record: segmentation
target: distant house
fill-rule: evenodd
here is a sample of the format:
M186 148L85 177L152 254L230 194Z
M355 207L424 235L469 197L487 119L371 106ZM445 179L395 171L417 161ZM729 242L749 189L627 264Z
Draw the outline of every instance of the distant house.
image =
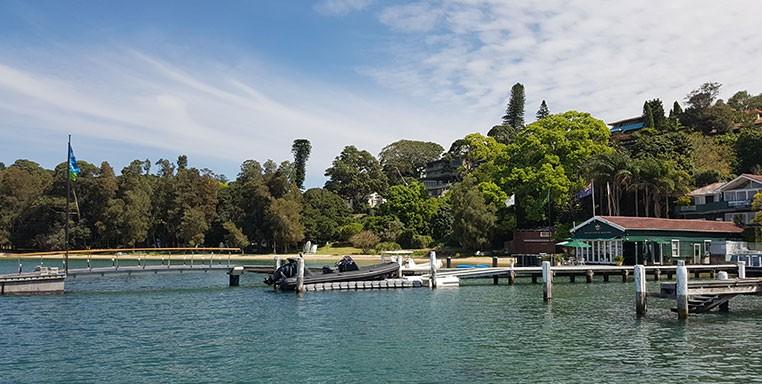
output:
M634 140L633 134L641 129L645 128L645 122L642 116L639 116L608 123L610 130L612 140L619 142L623 146L627 147L633 144Z
M678 217L693 219L698 218L710 220L735 222L746 225L752 224L756 212L752 211L751 206L754 195L762 190L762 175L743 174L728 182L718 182L697 189L688 193L692 201L691 205L675 207L675 212Z
M367 204L370 208L374 208L386 202L386 199L382 196L376 192L374 192L366 196L366 200Z
M458 170L463 164L462 159L440 159L427 164L422 176L421 180L429 195L433 197L440 196L448 191L452 184L458 181L460 177Z
M613 264L618 256L623 257L625 264L673 264L677 259L696 264L706 262L711 251L713 242L733 241L742 239L743 228L735 223L716 221L613 216L596 216L572 228L573 239L589 244L590 248L577 248L578 257L582 257L588 264Z
M762 109L755 109L751 111L750 112L754 118L753 125L758 126L762 126Z

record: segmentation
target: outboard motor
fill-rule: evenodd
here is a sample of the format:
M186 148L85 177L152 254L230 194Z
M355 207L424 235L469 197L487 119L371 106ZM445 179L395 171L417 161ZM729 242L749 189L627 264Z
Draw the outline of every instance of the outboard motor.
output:
M276 270L266 279L265 278L264 282L269 285L275 285L279 284L282 280L296 276L298 267L296 260L290 260L288 263L284 264Z
M336 263L340 273L341 272L355 271L359 270L359 268L352 258L349 256L345 256L340 260Z

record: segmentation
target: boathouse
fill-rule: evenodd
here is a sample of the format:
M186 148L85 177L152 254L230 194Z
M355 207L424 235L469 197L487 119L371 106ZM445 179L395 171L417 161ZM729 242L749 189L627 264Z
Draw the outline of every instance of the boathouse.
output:
M622 255L624 263L630 265L639 263L650 264L673 264L679 259L691 264L709 263L709 259L712 242L724 242L730 240L738 240L742 238L743 228L732 222L641 217L607 216L595 216L572 229L573 239L586 243L589 247L576 249L577 255L590 264L614 264L617 257Z

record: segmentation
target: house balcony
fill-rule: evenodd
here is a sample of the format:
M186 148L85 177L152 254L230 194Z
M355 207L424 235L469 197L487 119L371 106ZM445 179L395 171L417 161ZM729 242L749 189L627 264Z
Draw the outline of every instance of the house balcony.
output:
M708 203L700 205L676 206L676 213L681 214L700 214L712 212L717 212L730 211L731 209L727 201L717 201Z
M711 213L718 213L733 212L739 210L747 210L751 205L751 200L739 200L737 201L717 201L699 205L678 206L674 209L678 215L682 214L683 215Z

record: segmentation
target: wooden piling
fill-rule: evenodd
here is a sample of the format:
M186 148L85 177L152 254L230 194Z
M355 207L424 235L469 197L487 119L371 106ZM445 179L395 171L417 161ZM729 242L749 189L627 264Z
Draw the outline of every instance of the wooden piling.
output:
M700 271L694 271L694 278L696 279L700 279Z
M512 269L514 268L511 268L508 273L508 279L509 285L513 285L515 284L516 274L515 270Z
M646 288L646 278L645 269L644 265L635 265L634 270L635 287L636 295L636 315L640 317L646 314L646 297L647 293Z
M625 269L626 270L623 270L621 275L622 277L622 282L625 283L627 282L629 273L629 270Z
M446 267L449 268L447 269L452 268L452 257L447 257L446 260Z
M492 266L493 268L498 266L498 258L495 256L493 256L492 259ZM496 285L498 284L499 279L496 274L494 277L493 275L493 284Z
M654 272L654 281L660 281L661 274L661 270L659 269L655 269Z
M594 273L593 270L587 270L586 273L586 283L588 283L589 284L593 282Z
M569 274L569 282L571 283L575 283L576 279L576 277L574 273L572 272L573 273Z
M687 319L688 315L688 272L684 260L679 260L676 272L676 302L678 317L680 319Z
M609 274L608 272L604 272L603 275L603 281L605 282L609 282Z
M673 274L671 270L669 271L667 271L667 280L672 280Z
M396 261L398 265L397 277L400 278L404 277L403 276L403 272L402 268L403 262L403 256L401 255L397 255L396 257Z
M545 302L551 301L552 297L552 283L553 277L551 267L549 261L543 261L542 266L542 275L544 284L543 289L543 298Z
M537 277L539 277L535 274L532 274L531 279L532 283L535 284L537 283Z
M745 279L746 277L746 273L745 268L746 264L745 261L739 261L737 264L737 269L738 267L737 274L738 279Z
M430 266L430 279L429 284L432 289L436 288L437 273L436 258L436 252L432 250L432 251L429 252Z
M304 270L305 268L303 255L302 257L301 253L297 259L297 278L296 291L301 294L305 292L304 287Z
M281 260L279 256L275 256L274 258L275 264L275 269L277 270L281 265Z

